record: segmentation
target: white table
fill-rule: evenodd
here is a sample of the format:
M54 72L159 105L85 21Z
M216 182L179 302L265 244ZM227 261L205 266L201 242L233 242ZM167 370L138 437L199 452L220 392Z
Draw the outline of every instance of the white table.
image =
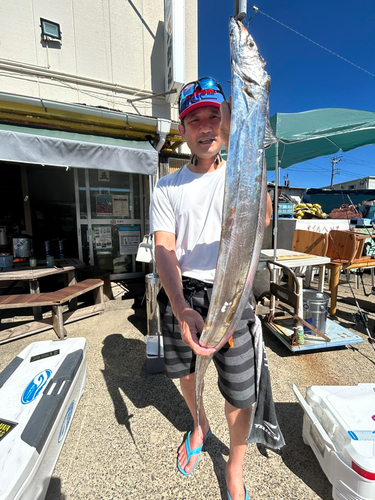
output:
M330 258L328 257L317 256L284 249L277 249L276 254L276 261L290 268L307 267L311 268L316 266L319 267L319 280L318 291L323 292L324 282L324 273L325 265L330 262ZM260 258L260 262L264 262L271 259L272 261L274 258L274 249L265 249L261 251Z

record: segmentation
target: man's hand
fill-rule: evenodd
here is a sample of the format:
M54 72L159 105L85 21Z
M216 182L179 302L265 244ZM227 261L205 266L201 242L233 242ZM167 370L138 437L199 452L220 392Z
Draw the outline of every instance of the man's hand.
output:
M183 342L191 348L196 355L209 356L215 352L215 348L211 347L206 347L200 343L199 339L197 334L202 332L204 325L203 319L199 313L188 307L186 307L179 315L179 323L181 335Z
M228 153L229 139L230 133L231 111L231 95L226 103L226 101L222 102L220 107L221 117L220 132L220 136Z

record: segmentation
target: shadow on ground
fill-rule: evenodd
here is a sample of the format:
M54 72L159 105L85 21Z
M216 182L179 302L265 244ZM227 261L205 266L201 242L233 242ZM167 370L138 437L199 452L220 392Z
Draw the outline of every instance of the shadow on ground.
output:
M52 477L50 481L48 490L46 495L45 500L65 500L66 496L61 492L61 482L60 478L56 477Z
M146 307L145 305L141 305L133 304L132 309L134 310L134 314L130 315L127 319L142 335L146 336L147 334L147 318Z
M138 408L153 406L180 431L186 431L192 427L193 423L183 398L173 382L162 374L149 374L146 369L145 362L145 344L142 340L124 338L121 334L113 334L104 338L102 352L105 368L102 372L110 395L113 401L116 419L120 425L124 425L132 436L130 420L132 416L128 412L126 405L121 395L121 391L131 400L132 404Z
M303 443L302 433L303 411L298 403L275 403L278 421L285 440L286 444L279 452L286 466L319 496L323 500L332 500L332 486L322 470L311 448Z
M129 413L128 409L121 394L123 392L136 408L154 407L179 431L184 433L183 441L185 440L188 432L193 428L193 421L183 397L173 382L163 374L149 374L146 369L145 362L145 344L142 340L124 338L121 334L112 334L104 339L102 352L105 368L102 373L114 406L115 415L118 423L125 426L135 444L135 438L132 431L131 420L133 415ZM209 453L221 488L222 498L227 500L224 476L225 461L222 455L229 456L229 449L213 434L206 443L205 450Z

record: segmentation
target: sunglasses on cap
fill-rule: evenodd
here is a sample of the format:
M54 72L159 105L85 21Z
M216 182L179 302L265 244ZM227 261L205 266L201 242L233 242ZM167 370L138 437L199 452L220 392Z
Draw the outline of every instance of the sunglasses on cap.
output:
M212 78L208 77L204 77L193 82L186 84L182 89L180 93L178 102L179 106L179 117L181 121L189 112L198 107L212 105L218 107L220 107L221 102L225 101L225 96L221 85Z

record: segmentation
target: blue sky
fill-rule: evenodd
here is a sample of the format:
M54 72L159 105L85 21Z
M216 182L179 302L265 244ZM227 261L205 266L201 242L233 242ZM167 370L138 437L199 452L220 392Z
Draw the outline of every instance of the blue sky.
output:
M375 51L375 2L371 0L313 0L254 0L247 5L246 24L266 62L266 68L271 78L270 115L279 112L298 112L319 108L336 107L375 111L375 75ZM234 0L198 0L198 46L199 76L213 76L222 84L226 95L230 95L230 64L228 22L234 11ZM330 184L332 155L295 165L281 171L280 183L284 182L287 173L292 187L322 187ZM370 175L375 176L375 144L353 150L344 154L337 167L341 173L334 175L334 184ZM282 23L371 73L366 73L298 35L279 23ZM254 17L253 5L257 6L260 12ZM274 180L274 173L268 173L268 180ZM266 14L280 22L272 21Z

